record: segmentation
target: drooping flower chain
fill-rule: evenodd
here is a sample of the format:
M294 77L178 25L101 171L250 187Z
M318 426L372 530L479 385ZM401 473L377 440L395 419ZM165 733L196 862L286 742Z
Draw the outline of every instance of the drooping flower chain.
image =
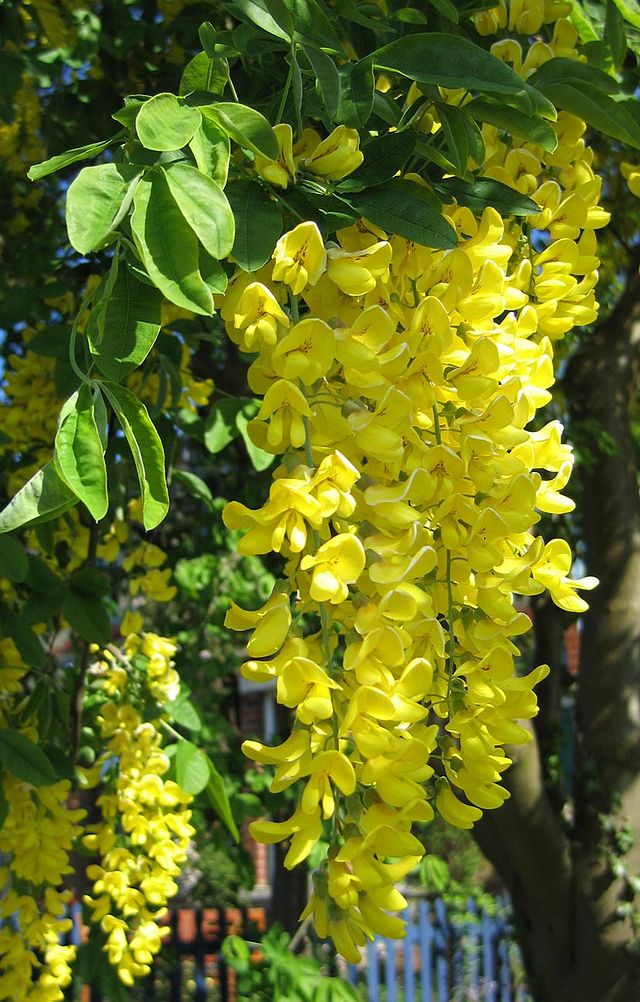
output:
M256 444L283 457L264 507L255 512L234 501L225 509L226 526L246 530L238 549L246 554L281 553L285 573L265 607L254 613L231 607L226 625L252 631L243 675L254 680L275 680L278 701L296 711L292 735L276 749L252 740L244 744L250 758L277 766L271 789L279 792L301 779L300 803L288 821L253 823L252 835L265 843L291 840L285 863L291 868L306 858L322 836L330 843L307 910L321 936L331 935L343 956L355 961L367 935L400 936L403 922L390 914L406 905L394 885L425 851L410 827L433 818L434 807L448 823L466 828L509 796L499 780L510 762L503 745L530 739L520 722L538 712L533 686L549 672L543 665L522 679L513 671L517 637L530 628L530 618L514 606L514 595L532 595L547 589L558 606L578 612L587 607L574 589L593 587L594 580L570 581L571 554L564 540L545 541L534 532L540 512L567 513L574 504L561 494L572 468L571 448L561 442L561 425L555 420L534 433L526 429L554 383L552 340L595 318L596 228L607 222L579 120L562 113L556 126L560 142L553 154L531 145L511 146L490 126L483 129L488 159L482 171L527 193L540 204L540 213L521 225L487 207L480 219L455 204L447 212L461 239L453 252L433 251L385 234L364 220L325 246L315 223L302 223L279 240L271 263L256 274L236 273L221 308L230 338L257 356L248 374L252 390L264 399L250 430ZM533 66L554 54L553 45L537 49L528 50ZM553 35L565 43L573 28L560 20ZM548 234L535 247L528 233L535 228ZM317 628L303 636L302 617ZM522 69L512 49L502 54Z

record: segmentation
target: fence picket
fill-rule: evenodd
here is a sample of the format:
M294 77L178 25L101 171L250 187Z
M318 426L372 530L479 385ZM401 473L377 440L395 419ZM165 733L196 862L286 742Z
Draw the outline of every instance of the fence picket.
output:
M403 953L404 983L405 1002L415 1002L415 979L414 956L414 943L417 938L417 928L409 909L407 908L404 914L406 925L406 934L402 946Z

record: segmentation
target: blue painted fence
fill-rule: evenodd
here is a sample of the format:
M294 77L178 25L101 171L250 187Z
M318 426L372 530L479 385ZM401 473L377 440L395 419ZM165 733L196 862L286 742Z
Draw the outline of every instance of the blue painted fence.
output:
M473 901L469 900L465 915L448 910L442 899L416 899L406 911L407 931L405 940L390 940L379 937L365 947L360 965L339 965L346 979L360 990L362 1001L371 1002L532 1002L524 984L518 948L514 941L507 903L499 900L496 915L479 911ZM247 935L254 941L259 934L254 922L257 910L234 909L229 910L196 908L172 911L169 921L171 932L151 975L128 994L133 1002L244 1002L236 995L234 982L220 953L224 938L232 932ZM79 945L83 938L80 906L72 906L73 927L68 939ZM95 985L82 991L79 1002L111 1002ZM77 991L72 987L64 993L69 1002L78 1002Z
M443 899L429 901L420 898L404 913L407 924L406 939L398 941L377 937L366 946L361 964L348 966L347 976L352 985L366 986L366 1002L531 1002L523 977L519 951L515 943L506 902L499 902L495 916L479 911L473 899L468 902L466 914L449 913Z

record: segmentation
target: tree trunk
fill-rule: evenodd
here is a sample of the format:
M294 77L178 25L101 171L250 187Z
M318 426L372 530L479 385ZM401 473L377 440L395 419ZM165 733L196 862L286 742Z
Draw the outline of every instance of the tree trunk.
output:
M585 616L576 703L576 765L574 805L565 804L564 819L556 809L543 775L544 763L537 740L513 753L514 764L505 777L512 797L500 811L488 812L477 827L478 843L497 868L512 896L525 960L536 1002L632 1002L640 1001L640 969L633 889L628 878L640 875L640 506L636 450L631 429L631 409L636 394L640 345L640 283L636 263L630 273L627 291L610 317L584 341L569 364L564 383L574 431L592 436L579 471L588 570L600 578L600 587L591 594L590 612ZM548 723L536 727L547 745Z

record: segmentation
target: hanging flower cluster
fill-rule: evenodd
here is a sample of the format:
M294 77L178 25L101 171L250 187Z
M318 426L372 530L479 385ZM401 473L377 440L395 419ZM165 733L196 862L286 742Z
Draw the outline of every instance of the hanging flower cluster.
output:
M160 721L163 705L177 697L180 682L172 660L176 650L174 642L152 633L127 635L123 651L104 651L91 670L101 699L96 721L106 749L87 773L87 786L101 786L97 804L102 820L87 826L83 841L86 848L99 854L100 862L88 865L86 874L93 883L92 893L84 897L94 923L98 923L106 937L104 949L123 983L129 986L147 973L170 927L158 924L166 914L168 901L178 890L176 879L184 863L192 834L189 805L192 799L173 781L165 778L171 763L164 751ZM146 704L157 706L157 719L145 720L140 708Z
M72 893L62 887L64 879L72 871L69 855L74 839L83 831L79 823L85 816L85 810L71 808L68 804L71 783L65 780L46 785L34 785L4 771L0 783L1 802L7 807L0 830L0 1001L57 1002L64 997L63 989L71 983L71 968L76 952L75 946L63 944L63 938L72 926L65 913ZM0 728L15 728L15 735L37 740L37 729L30 719L16 727L16 721L23 719L22 678L28 672L11 639L2 639L0 643ZM21 754L18 743L15 754Z
M446 211L460 238L457 249L437 252L385 233L365 220L338 233L338 242L324 242L314 222L303 222L278 240L272 263L254 275L239 271L229 285L222 312L230 338L256 357L249 371L249 384L263 402L249 432L260 447L282 457L265 505L256 511L231 501L224 514L227 527L244 530L238 551L244 554L280 553L285 570L266 606L252 613L232 606L225 622L233 629L252 631L242 673L254 681L276 680L277 701L295 711L292 735L276 748L251 740L243 746L251 759L276 766L271 789L276 793L301 780L298 806L285 822L255 821L250 831L261 842L291 841L284 865L292 867L306 859L321 837L328 839L328 856L314 876L314 890L306 911L346 958L355 961L367 936L401 936L404 923L392 914L407 904L394 885L424 853L411 825L440 816L464 829L508 797L500 778L510 762L503 747L530 739L521 722L538 712L533 688L549 671L544 664L522 678L513 670L518 638L532 625L513 598L548 591L560 607L578 612L587 608L575 589L594 587L594 579L570 580L570 548L561 538L545 542L534 530L542 512L560 514L572 510L573 502L562 494L572 467L571 447L562 443L559 421L528 431L537 410L549 401L553 379L553 340L595 317L596 229L607 221L583 139L584 123L561 113L556 151L514 142L487 125L485 173L533 197L541 210L524 224L486 207L480 218L454 202ZM554 35L566 46L570 24L559 21ZM551 45L530 58L538 66ZM519 68L515 50L500 49Z

